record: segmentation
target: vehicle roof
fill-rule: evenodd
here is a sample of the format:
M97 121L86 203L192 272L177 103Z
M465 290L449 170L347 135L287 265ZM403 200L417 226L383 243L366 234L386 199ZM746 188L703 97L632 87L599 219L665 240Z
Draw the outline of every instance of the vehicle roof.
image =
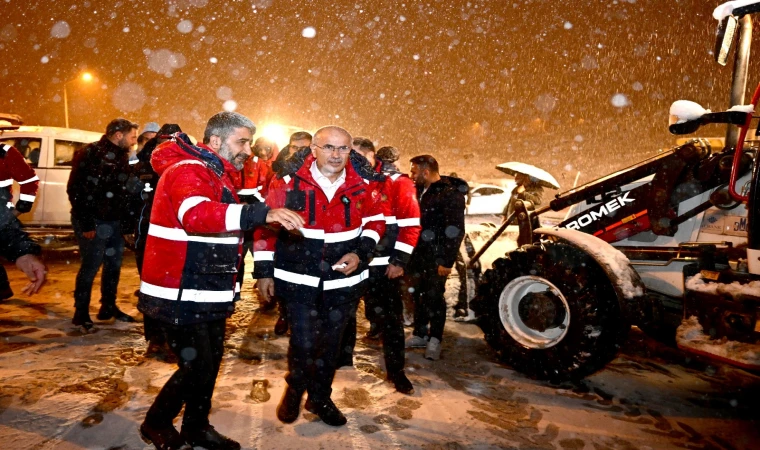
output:
M501 186L490 184L476 184L472 186L471 189L475 189L484 187L493 188L497 188L501 190L506 190L506 188L505 186Z
M58 138L72 140L79 142L93 142L97 141L102 137L103 133L69 128L65 128L44 126L21 126L16 129L0 131L0 137L19 135L44 136L50 136L54 138Z

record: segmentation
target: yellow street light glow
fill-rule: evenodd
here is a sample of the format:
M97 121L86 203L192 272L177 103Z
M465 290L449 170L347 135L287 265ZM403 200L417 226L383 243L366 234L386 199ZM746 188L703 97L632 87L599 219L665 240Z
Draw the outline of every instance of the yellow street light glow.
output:
M88 82L93 80L93 76L92 74L88 72L84 72L81 76L81 79L84 81Z
M259 135L267 138L273 141L280 149L289 142L290 135L286 127L282 125L276 124L265 124L261 129Z

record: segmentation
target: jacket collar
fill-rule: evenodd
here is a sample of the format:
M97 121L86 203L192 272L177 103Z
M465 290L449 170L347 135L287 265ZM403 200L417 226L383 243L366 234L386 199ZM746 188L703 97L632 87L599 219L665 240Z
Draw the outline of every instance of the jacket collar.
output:
M310 170L312 163L316 161L316 158L310 153L305 159L303 163L296 173L298 177L316 186L318 186ZM363 183L363 179L358 175L350 163L347 163L345 167L345 183L343 188L354 186Z

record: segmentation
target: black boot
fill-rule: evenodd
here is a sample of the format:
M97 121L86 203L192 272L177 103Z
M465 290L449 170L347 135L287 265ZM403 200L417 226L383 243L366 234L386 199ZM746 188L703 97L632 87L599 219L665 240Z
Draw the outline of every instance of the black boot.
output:
M140 436L146 443L154 445L158 450L192 450L192 448L180 435L172 425L166 428L154 428L143 422L139 428Z
M275 325L274 330L275 335L282 336L286 334L288 330L289 326L288 328L287 317L280 315Z
M298 391L294 388L288 387L285 391L281 400L276 410L276 413L279 420L284 423L293 423L298 418L300 411L300 405L303 393Z
M102 305L97 315L97 319L101 321L106 321L112 319L119 321L132 323L137 321L134 318L121 311L116 305L108 306Z
M91 319L87 310L75 310L74 316L71 323L78 326L82 326L85 330L89 330L94 326L92 319Z
M387 378L391 383L393 383L397 391L403 394L410 395L414 393L414 388L412 384L405 374L403 370L393 374L389 374Z
M329 398L321 402L312 402L310 398L305 402L305 409L317 415L325 424L333 426L341 426L346 424L347 420L345 416Z
M211 425L190 430L182 429L181 436L185 441L194 447L202 447L208 450L239 450L241 447L239 443L221 434Z

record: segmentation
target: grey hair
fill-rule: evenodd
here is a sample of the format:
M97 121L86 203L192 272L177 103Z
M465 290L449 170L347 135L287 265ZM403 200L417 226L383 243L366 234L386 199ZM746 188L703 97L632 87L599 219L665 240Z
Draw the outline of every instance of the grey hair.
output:
M252 135L256 132L255 124L247 117L235 112L229 112L225 111L216 114L209 119L204 133L203 144L209 144L211 136L219 136L223 142L238 128L248 128Z

